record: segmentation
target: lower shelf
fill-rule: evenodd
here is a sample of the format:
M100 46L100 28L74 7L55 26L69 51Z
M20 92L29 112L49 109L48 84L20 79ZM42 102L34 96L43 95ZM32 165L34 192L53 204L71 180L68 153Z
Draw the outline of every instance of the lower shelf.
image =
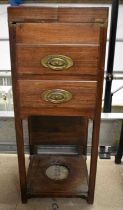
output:
M84 157L79 155L80 156L70 156L40 155L33 155L35 156L31 156L30 161L27 178L27 189L28 197L81 197L86 197L88 192L88 178L86 165L86 161Z

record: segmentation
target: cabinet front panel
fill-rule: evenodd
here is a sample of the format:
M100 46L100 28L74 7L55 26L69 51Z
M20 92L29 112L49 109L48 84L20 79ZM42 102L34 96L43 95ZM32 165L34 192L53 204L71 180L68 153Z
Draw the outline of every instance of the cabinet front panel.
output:
M69 76L80 76L78 75L85 77L89 76L95 79L97 74L98 68L99 46L89 45L67 46L62 46L52 45L54 46L49 45L45 46L35 45L36 46L30 45L22 45L18 44L17 46L16 44L16 65L18 74L21 75L25 74L30 75L40 75L55 76L59 75L64 76L62 75ZM61 63L62 61L62 56L63 58L63 67L61 64L59 60L60 55L61 57ZM70 66L66 66L68 65L70 61L72 62ZM55 61L54 66L50 65L53 64L53 61ZM66 61L67 65L64 65ZM53 59L53 55L54 57L56 59ZM46 66L43 64L47 64ZM71 78L66 78L69 79Z
M85 111L85 114L88 109L90 113L94 113L95 110L96 100L97 82L93 82L69 81L48 81L42 80L44 81L36 80L19 80L18 83L19 92L20 100L20 107L21 109L28 108L41 109L47 111L48 108L50 108L54 113L58 107L60 112L64 112L64 107L65 109L65 113L67 110L69 114L69 109L72 109L73 111L78 109Z
M100 33L100 29L99 25L91 23L20 23L16 24L16 42L18 43L31 44L85 44L97 44L99 43Z

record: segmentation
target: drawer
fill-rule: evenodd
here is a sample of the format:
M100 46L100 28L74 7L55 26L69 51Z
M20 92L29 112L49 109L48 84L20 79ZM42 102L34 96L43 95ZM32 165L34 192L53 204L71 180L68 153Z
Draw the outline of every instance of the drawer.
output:
M71 81L66 81L40 80L19 80L18 83L19 96L20 104L20 109L22 113L26 112L31 115L37 114L52 115L79 115L83 114L83 116L93 116L94 114L96 102L96 98L97 82Z
M69 46L45 45L47 46L41 45L34 45L36 46L30 45L23 45L17 44L16 47L16 68L19 75L27 74L28 75L42 75L52 76L59 75L63 76L59 79L64 79L63 75L64 76L81 76L81 80L86 78L91 79L91 78L95 80L96 78L98 68L99 50L99 46L97 45L85 45Z
M100 25L92 23L19 23L17 24L16 25L16 43L33 44L88 44L98 44L100 40Z

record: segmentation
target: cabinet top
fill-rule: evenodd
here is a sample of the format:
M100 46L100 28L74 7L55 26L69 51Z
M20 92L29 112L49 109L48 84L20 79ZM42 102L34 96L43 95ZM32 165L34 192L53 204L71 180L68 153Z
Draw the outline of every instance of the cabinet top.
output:
M45 21L52 22L70 22L93 23L103 23L107 22L108 16L108 7L86 7L81 4L61 4L55 3L49 4L45 4L41 3L43 4L39 4L31 5L25 4L18 7L8 7L8 18L9 22L16 22L14 23L21 22L41 22Z

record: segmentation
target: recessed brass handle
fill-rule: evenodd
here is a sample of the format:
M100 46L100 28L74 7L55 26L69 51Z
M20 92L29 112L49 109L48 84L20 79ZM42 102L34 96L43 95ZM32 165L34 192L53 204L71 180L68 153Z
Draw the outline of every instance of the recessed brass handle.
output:
M51 89L53 90L48 90L43 92L42 95L42 99L45 101L52 102L50 103L58 104L66 102L71 100L72 98L72 94L68 91L61 89Z
M45 57L41 60L41 63L44 67L49 68L53 70L58 71L70 68L72 65L73 67L73 60L69 57L62 55L49 55Z

